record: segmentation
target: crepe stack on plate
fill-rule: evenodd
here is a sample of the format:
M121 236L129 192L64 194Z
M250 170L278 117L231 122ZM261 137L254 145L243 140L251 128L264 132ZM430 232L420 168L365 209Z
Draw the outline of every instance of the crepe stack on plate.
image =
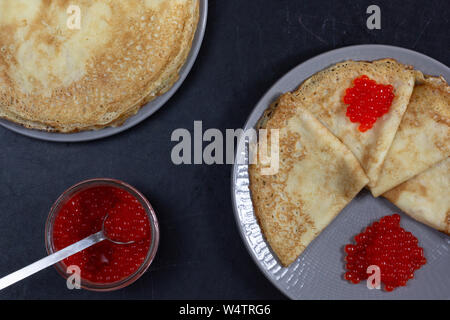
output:
M398 186L383 195L411 216L440 230L448 232L449 218L449 199L448 195L449 177L448 161L441 161L449 156L449 92L447 83L442 78L424 77L422 73L389 58L371 62L346 61L332 66L314 75L301 84L296 91L284 94L265 112L259 123L259 128L280 129L280 169L277 175L261 175L263 164L258 162L249 166L250 186L255 213L266 239L284 266L288 266L366 184L376 196ZM346 115L347 106L343 101L346 89L352 86L353 79L365 75L379 83L393 85L395 97L388 113L378 119L370 130L361 133L358 129L358 124L352 123Z
M75 11L68 10L71 3L61 0L48 1L38 0L0 0L0 117L34 129L63 132L72 132L120 125L149 101L168 90L177 80L179 72L189 53L199 17L199 2L195 0L129 0L125 1L91 0L81 0L74 3L80 10L80 30L73 24Z

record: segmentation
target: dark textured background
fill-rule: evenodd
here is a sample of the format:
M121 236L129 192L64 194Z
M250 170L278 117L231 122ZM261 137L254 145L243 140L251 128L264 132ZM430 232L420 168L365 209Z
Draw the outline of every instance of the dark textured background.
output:
M137 187L149 198L157 212L161 228L161 245L156 259L146 274L131 286L113 293L99 293L67 290L64 280L51 268L0 292L0 299L45 299L49 298L86 299L277 299L285 298L260 272L246 251L236 228L231 204L230 185L231 166L174 166L169 157L174 144L170 140L171 132L178 128L193 129L193 120L203 120L203 128L240 128L257 101L276 80L296 65L320 53L343 46L368 43L390 44L416 50L449 65L449 0L407 1L364 1L210 0L208 27L199 57L186 81L175 95L160 111L140 125L114 137L90 143L60 144L32 140L0 128L0 276L5 275L44 256L44 225L51 203L68 187L86 178L111 177L123 180ZM382 30L369 31L366 27L366 8L372 4L380 5L382 12Z

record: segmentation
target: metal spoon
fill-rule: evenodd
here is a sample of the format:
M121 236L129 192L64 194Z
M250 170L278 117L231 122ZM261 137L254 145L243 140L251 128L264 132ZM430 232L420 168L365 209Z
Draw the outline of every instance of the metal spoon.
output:
M0 279L0 290L5 288L34 274L71 256L102 241L107 240L116 244L123 245L134 243L136 241L121 242L110 239L105 232L105 223L110 214L107 214L102 223L102 230L87 237L69 246L50 255L27 266Z

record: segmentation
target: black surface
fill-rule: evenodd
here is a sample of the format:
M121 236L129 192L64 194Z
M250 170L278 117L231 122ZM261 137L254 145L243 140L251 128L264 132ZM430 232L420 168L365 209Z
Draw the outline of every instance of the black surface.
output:
M204 128L234 129L242 126L257 101L276 80L298 64L320 53L343 46L368 43L390 44L416 50L449 65L449 4L448 0L434 1L317 1L210 0L208 25L202 49L192 71L178 92L159 112L137 127L113 137L91 143L65 144L43 142L24 137L0 128L0 277L45 256L44 225L51 203L68 187L86 178L107 177L121 179L137 187L149 198L157 212L161 228L161 244L157 257L147 273L132 286L112 293L100 293L67 290L64 280L51 268L0 292L0 299L88 298L93 299L278 299L284 297L260 272L245 249L236 227L232 210L230 190L231 166L223 165L172 165L170 154L175 143L170 142L171 133L178 128L193 129L193 120L202 120ZM366 8L372 4L380 5L382 12L382 30L366 29Z

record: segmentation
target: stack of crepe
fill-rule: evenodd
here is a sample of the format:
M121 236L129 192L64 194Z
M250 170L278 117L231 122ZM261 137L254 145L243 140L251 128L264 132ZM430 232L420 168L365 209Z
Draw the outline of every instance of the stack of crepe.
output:
M149 101L168 90L177 81L179 72L189 53L199 17L199 2L195 0L133 0L121 1L99 0L80 0L72 3L62 0L45 1L41 0L0 0L0 116L29 128L51 131L66 132L95 129L120 125Z
M264 163L260 160L249 166L250 187L255 213L263 233L282 264L286 266L293 262L360 190L366 186L371 190L374 196L383 195L414 218L449 234L449 198L447 194L450 176L448 167L450 122L449 86L442 78L426 77L419 72L392 59L384 59L372 62L348 61L334 65L314 75L301 84L296 91L284 94L265 112L257 126L269 132L276 128L279 133L279 172L271 175L263 174ZM346 89L352 86L353 79L365 75L379 83L393 85L395 97L388 113L378 119L373 128L365 132L357 130L358 124L350 122L346 115L347 105L342 101Z

